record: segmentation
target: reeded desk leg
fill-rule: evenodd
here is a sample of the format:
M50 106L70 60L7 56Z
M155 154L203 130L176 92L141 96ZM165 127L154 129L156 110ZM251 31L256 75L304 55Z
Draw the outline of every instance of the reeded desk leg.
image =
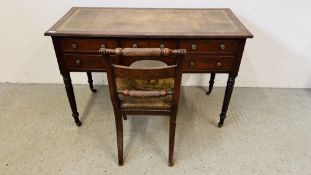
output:
M92 73L91 72L87 72L88 81L90 90L94 93L96 93L97 90L94 88L93 84Z
M207 95L211 94L211 93L213 89L214 82L215 78L215 73L211 73L209 84L209 89L207 93L206 92Z
M230 75L229 73L229 75L226 88L225 93L222 109L220 116L220 120L218 124L218 127L222 127L225 119L226 117L226 115L230 101L234 86L236 76L234 75Z
M66 75L63 75L63 80L64 82L67 95L70 105L72 111L72 115L74 119L77 126L81 126L82 123L81 122L79 119L79 114L77 110L76 102L73 89L71 80L70 75L70 74Z

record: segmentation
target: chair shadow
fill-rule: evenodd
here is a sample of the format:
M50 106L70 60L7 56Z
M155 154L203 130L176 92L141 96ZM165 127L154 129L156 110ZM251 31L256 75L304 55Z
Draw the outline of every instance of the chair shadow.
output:
M138 138L147 138L151 141L148 143L156 143L151 145L151 149L155 151L159 157L163 160L163 162L167 163L168 158L168 154L169 126L169 116L165 116L161 122L161 126L163 126L163 130L167 129L166 136L167 142L166 140L167 145L163 146L164 145L157 144L155 135L151 135L155 137L148 136L148 126L152 119L156 117L163 117L161 116L146 116L140 117L134 116L130 116L124 122L130 120L131 124L130 134L126 145L124 149L124 158L129 158L129 150L133 149L134 145ZM190 116L189 112L184 111L191 111L192 105L191 103L187 103L185 99L184 92L186 91L182 87L180 98L179 107L179 111L177 115L177 123L175 137L175 153L174 157L177 157L179 149L177 149L176 145L182 144L183 140L185 140L185 135L179 134L178 129L182 128L183 132L192 132L194 125L192 124L193 120ZM178 142L177 138L178 136ZM178 159L173 159L176 160Z
M175 147L174 160L179 160L178 155L184 152L184 148L188 146L187 140L188 134L194 131L196 126L195 121L197 117L204 117L203 122L214 127L217 128L217 124L213 119L213 122L210 118L211 115L197 116L197 114L201 114L197 112L193 116L193 110L196 110L197 105L192 101L195 99L187 99L191 92L186 89L189 87L182 87L181 91L179 103L179 111L177 115L177 121L175 137ZM124 149L124 157L125 159L129 158L130 149L134 149L134 144L137 140L137 138L148 138L150 141L150 143L155 143L155 138L146 136L148 135L149 122L155 117L149 116L140 117L134 116L128 116L128 119L122 122L127 122L130 120L131 129L129 130L130 134L127 142ZM164 147L158 144L153 144L151 149L158 153L157 155L163 159L163 162L167 162L168 156L168 145ZM167 141L169 138L169 134L168 130L169 126L169 117L162 120L163 124L163 129L167 129ZM194 89L195 93L202 93L202 95L207 96L206 91L204 87L196 87L199 89L203 89L204 92L195 90ZM196 151L198 149L194 149L190 152ZM187 135L183 133L188 133ZM208 130L205 131L208 133Z
M89 115L89 114L92 109L95 104L96 106L96 103L95 102L98 96L99 91L104 88L97 86L95 87L96 91L95 93L91 92L91 91L88 87L87 92L91 94L87 102L86 101L86 106L85 106L83 111L80 115L80 121L83 122L86 120Z
M199 117L195 111L197 110L197 104L193 102L194 98L190 97L195 95L191 93L197 93L197 91L195 92L187 90L190 87L185 87L181 89L181 94L179 102L179 110L177 116L176 126L175 143L174 160L175 162L179 160L180 160L180 156L186 151L184 150L191 151L186 149L189 145L189 139L188 137L192 134L195 129L196 131L196 124L195 122L197 117ZM203 93L203 95L205 95L205 89ZM198 145L194 145L191 147L195 147Z
M141 116L129 115L131 116L127 116L127 120L123 120L123 122L130 122L131 127L129 133L131 135L127 136L129 137L127 144L124 147L124 159L127 159L129 155L129 153L138 137L142 137L146 136L148 125L150 119L149 116ZM125 134L127 134L126 132Z

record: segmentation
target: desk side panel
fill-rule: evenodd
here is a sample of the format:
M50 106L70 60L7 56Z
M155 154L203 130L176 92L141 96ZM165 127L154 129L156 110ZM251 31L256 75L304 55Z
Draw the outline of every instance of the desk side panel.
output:
M59 37L52 37L52 39L53 43L56 56L59 68L61 75L65 75L69 74L69 73L65 65L63 53L61 45L61 38Z

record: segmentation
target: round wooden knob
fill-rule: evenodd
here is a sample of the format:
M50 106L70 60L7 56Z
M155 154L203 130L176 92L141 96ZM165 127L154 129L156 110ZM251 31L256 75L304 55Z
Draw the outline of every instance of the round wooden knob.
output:
M195 61L190 61L190 66L193 67L195 66Z
M78 58L75 63L77 65L75 66L80 66L81 64L81 62Z
M138 46L135 42L133 45L133 48L137 48Z
M75 43L73 43L72 46L73 49L75 49L79 46Z
M221 44L220 47L221 50L225 50L226 49L226 45L225 44Z
M216 63L217 67L221 67L222 65L222 63L220 62L218 62Z
M193 49L191 50L196 50L197 49L197 45L196 44L192 44L191 48Z
M166 45L162 44L161 43L160 48L164 49L162 48L165 48L165 46Z

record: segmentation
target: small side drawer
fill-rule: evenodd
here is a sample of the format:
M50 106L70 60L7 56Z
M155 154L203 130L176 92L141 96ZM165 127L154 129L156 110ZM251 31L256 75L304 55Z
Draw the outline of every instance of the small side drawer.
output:
M183 40L181 41L180 42L180 48L182 49L186 49L188 53L196 53L200 52L207 53L235 53L237 50L238 41L232 40Z
M105 39L79 38L65 38L61 40L61 45L64 52L79 52L94 53L98 53L98 52L101 47L110 48L117 48L118 46L117 41L112 39Z
M229 71L233 69L235 60L234 57L230 56L223 57L219 56L212 57L208 56L191 55L187 55L187 56L184 61L183 68L183 70L188 71L193 71L204 70L225 71Z
M176 41L172 40L168 40L166 39L162 40L152 39L124 39L126 40L122 40L122 47L125 48L163 48L176 49L177 47L176 45Z
M64 55L64 61L66 66L69 71L79 71L96 70L103 70L105 69L105 65L101 55L79 55L71 54L69 55Z

